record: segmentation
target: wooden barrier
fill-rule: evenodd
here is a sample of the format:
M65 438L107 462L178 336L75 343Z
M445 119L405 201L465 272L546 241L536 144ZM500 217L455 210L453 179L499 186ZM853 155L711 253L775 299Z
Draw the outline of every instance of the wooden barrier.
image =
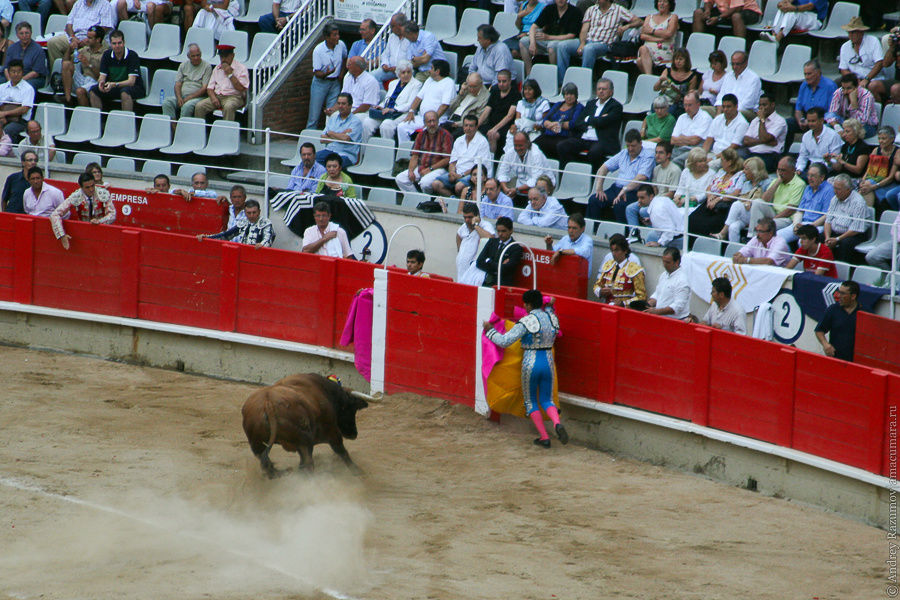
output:
M860 364L900 374L900 321L889 319L870 313L859 311L857 317L854 361Z
M574 255L563 255L555 266L550 261L554 251L536 248L525 248L521 262L515 272L513 283L515 287L531 289L533 282L533 265L531 256L534 255L534 265L536 265L540 289L546 293L574 298L586 298L589 281L591 275L588 271L588 261L582 257Z

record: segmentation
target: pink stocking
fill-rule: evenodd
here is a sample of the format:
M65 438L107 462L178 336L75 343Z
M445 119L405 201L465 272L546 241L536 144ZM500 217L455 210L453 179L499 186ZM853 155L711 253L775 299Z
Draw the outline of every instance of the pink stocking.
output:
M542 440L549 439L548 434L544 425L543 418L540 410L535 410L530 416Z
M551 422L555 425L559 425L560 421L559 414L556 406L552 405L544 409L545 411L550 418Z

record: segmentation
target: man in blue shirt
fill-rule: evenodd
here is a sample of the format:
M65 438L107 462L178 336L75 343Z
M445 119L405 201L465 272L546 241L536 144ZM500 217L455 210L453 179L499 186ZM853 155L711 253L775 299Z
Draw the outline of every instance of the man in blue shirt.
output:
M844 281L840 286L837 292L837 302L828 306L821 320L815 329L815 334L826 356L832 357L852 362L854 358L856 320L859 309L858 297L860 290L858 283L853 281ZM826 332L830 334L826 341Z
M610 158L601 166L598 172L595 192L588 199L587 218L607 221L611 210L614 215L615 220L623 224L627 223L626 209L628 205L637 201L637 189L641 182L650 181L655 163L655 154L653 150L643 148L641 137L638 130L630 129L625 136L626 147ZM604 191L605 176L611 172L616 172L615 178L616 182Z
M817 106L828 112L833 94L838 87L836 83L830 79L822 76L821 65L817 59L812 59L804 64L803 68L804 76L804 81L800 86L793 117L787 119L788 128L785 145L784 152L788 151L797 133L805 133L809 128L806 121L805 115L810 108Z
M300 154L301 162L295 166L291 173L291 178L286 189L307 193L312 193L318 184L320 177L326 173L325 167L316 161L316 153L314 144L307 142L301 145Z
M410 20L404 26L404 35L409 42L407 57L413 65L417 80L424 82L429 78L433 59L446 60L446 56L434 34L420 28L415 21Z
M796 221L778 230L777 235L783 238L786 242L791 243L798 239L798 231L801 225L809 224L817 227L819 231L823 232L825 220L831 200L834 195L834 189L831 183L826 180L827 174L827 168L823 163L815 162L810 165L807 172L808 184L804 190L795 214L802 214L801 221Z
M348 57L362 56L364 50L373 40L377 31L377 24L370 17L362 21L359 26L359 33L362 39L355 42L351 45Z
M545 238L546 249L555 251L550 263L555 266L562 255L576 255L585 258L588 262L588 274L592 273L593 240L590 236L585 234L585 220L581 213L576 212L569 215L567 227L568 235L561 238L555 242L549 234Z
M320 141L327 146L316 153L316 160L324 166L329 154L336 153L341 156L345 167L357 164L362 139L363 127L361 122L356 115L352 113L352 106L353 100L351 95L347 93L340 93L337 98L337 112L333 113L326 121L326 126Z
M8 79L6 69L10 62L17 59L22 61L24 66L24 73L23 80L36 89L44 86L48 72L46 51L38 44L32 40L32 25L25 20L16 25L16 34L19 41L11 45L7 50L4 62L4 73L0 74L0 83L5 83Z

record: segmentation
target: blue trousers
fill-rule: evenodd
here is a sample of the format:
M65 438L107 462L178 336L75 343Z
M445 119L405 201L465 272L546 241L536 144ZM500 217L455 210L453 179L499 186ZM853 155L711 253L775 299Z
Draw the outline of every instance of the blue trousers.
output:
M309 115L306 128L318 128L318 123L324 106L329 107L335 104L341 88L341 83L338 78L328 79L320 79L314 77L311 83L309 110Z
M613 204L613 201L622 189L622 185L614 184L605 191L606 200L601 202L594 193L588 198L588 205L586 217L599 220L605 220L603 214L611 208L617 222L624 224L628 222L626 214L627 207L637 202L636 190L626 192L625 201Z
M258 24L261 31L272 33L277 33L277 30L275 26L275 16L270 12L261 16L258 20ZM294 13L288 13L283 11L279 11L279 17L289 18Z
M553 384L554 370L551 350L534 350L524 349L523 353L521 378L526 414L530 415L541 408L546 409L553 405Z

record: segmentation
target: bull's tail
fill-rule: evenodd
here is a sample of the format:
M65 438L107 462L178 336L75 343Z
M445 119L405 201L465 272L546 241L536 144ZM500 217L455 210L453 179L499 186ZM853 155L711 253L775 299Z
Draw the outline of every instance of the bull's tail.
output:
M277 437L277 417L274 410L272 408L270 400L266 399L263 406L263 410L265 418L269 426L270 432L269 440L266 444L266 455L269 451L274 444Z

